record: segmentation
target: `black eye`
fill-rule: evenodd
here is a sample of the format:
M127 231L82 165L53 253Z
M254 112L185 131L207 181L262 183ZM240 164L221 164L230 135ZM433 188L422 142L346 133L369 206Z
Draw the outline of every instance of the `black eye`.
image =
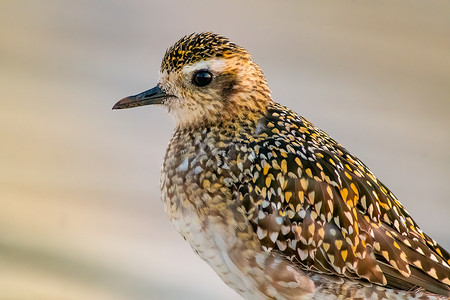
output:
M193 77L193 83L198 86L201 87L208 85L212 80L213 77L211 73L207 71L202 70L197 72L196 72Z

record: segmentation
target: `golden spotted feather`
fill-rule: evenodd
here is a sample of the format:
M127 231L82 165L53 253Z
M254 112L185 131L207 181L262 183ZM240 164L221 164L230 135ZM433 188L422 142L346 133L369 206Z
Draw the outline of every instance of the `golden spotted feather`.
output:
M256 132L236 145L236 151L229 151L229 156L235 163L234 172L241 173L244 169L249 170L234 187L253 227L265 250L281 252L291 261L308 270L322 273L339 275L354 279L362 279L381 285L404 290L420 287L439 294L447 294L449 290L449 254L420 229L393 194L382 184L364 164L326 134L292 111L278 104L272 104L256 128Z
M449 296L450 255L420 229L393 194L381 183L363 163L322 131L289 109L273 102L264 74L245 49L214 33L187 35L167 50L161 65L160 78L156 87L140 94L122 99L113 108L124 108L153 104L164 105L176 121L176 129L167 150L162 170L161 187L164 206L175 227L199 254L229 286L247 299L443 299Z

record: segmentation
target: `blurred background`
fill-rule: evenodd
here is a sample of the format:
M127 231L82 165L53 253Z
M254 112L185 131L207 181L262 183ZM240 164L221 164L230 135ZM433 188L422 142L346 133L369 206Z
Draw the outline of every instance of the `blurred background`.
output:
M250 51L267 76L275 100L295 110L327 132L368 165L372 170L398 197L425 232L450 249L450 1L362 1L358 2L290 1L103 1L27 1L1 0L0 6L0 299L239 299L191 249L175 231L164 212L159 190L159 170L174 124L162 108L152 107L112 112L112 105L123 97L153 87L157 81L160 62L166 49L184 35L194 32L211 31L223 34Z

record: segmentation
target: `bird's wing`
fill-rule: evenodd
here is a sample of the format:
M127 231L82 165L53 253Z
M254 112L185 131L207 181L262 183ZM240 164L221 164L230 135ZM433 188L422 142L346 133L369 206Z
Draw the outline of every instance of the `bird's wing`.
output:
M323 273L336 274L350 278L365 279L373 283L406 290L419 286L438 294L448 294L450 281L449 254L420 229L393 194L379 181L365 165L324 133L297 115L274 110L273 114L268 116L264 126L262 138L250 140L247 148L253 151L249 159L252 163L251 172L238 188L240 198L252 225L265 250L281 252L289 259L306 269Z

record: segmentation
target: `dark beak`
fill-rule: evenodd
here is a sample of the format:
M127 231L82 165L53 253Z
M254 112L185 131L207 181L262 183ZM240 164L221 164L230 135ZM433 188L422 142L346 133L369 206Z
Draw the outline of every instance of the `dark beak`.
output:
M159 85L151 89L136 95L131 96L123 98L114 105L112 109L122 109L135 107L147 105L159 104L163 104L168 97L168 95L161 89Z

